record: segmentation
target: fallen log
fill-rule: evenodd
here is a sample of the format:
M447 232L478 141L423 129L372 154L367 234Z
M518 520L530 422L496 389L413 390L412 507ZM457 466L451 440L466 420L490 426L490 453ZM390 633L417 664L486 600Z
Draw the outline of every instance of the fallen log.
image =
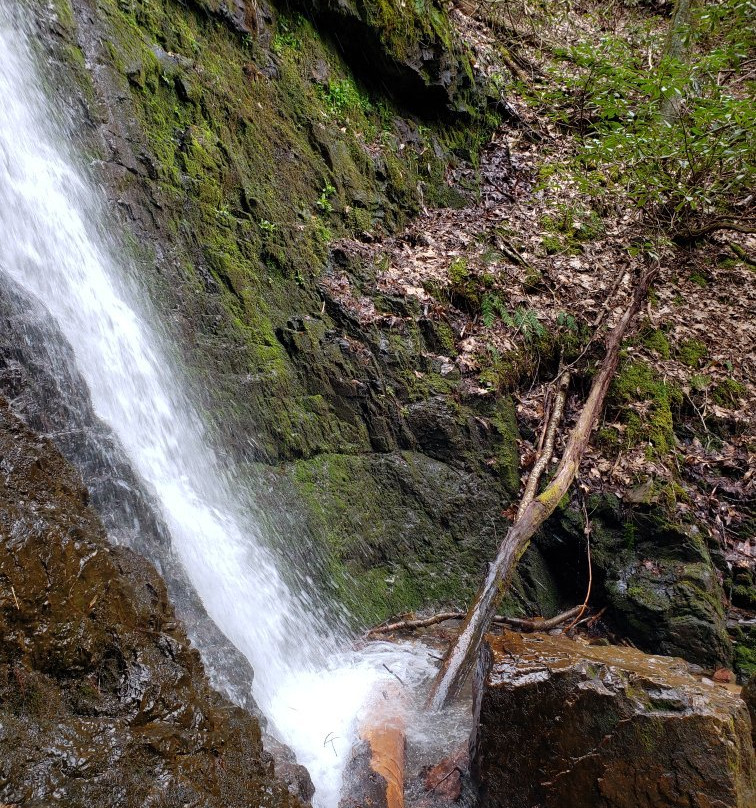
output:
M458 694L476 660L481 640L492 620L506 588L509 577L532 537L554 510L573 482L590 439L590 433L599 416L618 362L620 346L630 324L640 308L657 270L651 269L644 273L634 289L632 299L615 327L606 338L604 359L594 380L586 402L572 431L554 476L545 490L526 505L507 533L468 612L460 633L445 656L440 669L430 689L426 707L436 710L441 709Z

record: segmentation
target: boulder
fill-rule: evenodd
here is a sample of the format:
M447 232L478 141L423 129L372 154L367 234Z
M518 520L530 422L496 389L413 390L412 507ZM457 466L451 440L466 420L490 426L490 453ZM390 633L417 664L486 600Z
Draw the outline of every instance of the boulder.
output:
M732 645L728 636L724 610L724 592L703 533L696 525L673 522L664 507L626 509L613 495L592 497L589 504L592 516L591 553L593 568L593 599L609 607L607 616L620 632L645 652L682 657L705 668L732 667ZM561 556L564 562L561 575L566 590L569 579L576 580L574 547L579 545L584 551L577 556L584 559L586 552L582 513L569 507L552 520L546 535L538 544L552 561ZM586 584L582 573L572 599L582 597Z
M690 674L685 661L650 655L624 647L584 645L559 636L506 634L488 640L476 678L476 728L472 743L473 773L481 788L481 808L506 805L510 808L661 808L668 806L697 806L711 808L747 808L756 800L756 765L751 737L751 721L744 700L726 688Z

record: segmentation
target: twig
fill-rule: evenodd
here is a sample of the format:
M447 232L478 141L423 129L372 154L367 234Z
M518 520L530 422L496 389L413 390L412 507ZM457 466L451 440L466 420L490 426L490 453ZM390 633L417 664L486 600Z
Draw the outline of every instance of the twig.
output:
M584 498L582 502L582 507L585 523L584 532L586 536L587 544L588 580L588 584L585 598L583 603L579 608L578 613L573 621L564 631L568 632L579 623L587 607L591 593L592 581L592 568L590 542L590 537L592 528L588 516Z
M401 678L384 663L382 663L383 667L403 685L405 684Z
M436 783L430 790L432 792L434 791L453 774L457 771L461 776L463 773L462 769L457 765L456 765L451 768L449 772Z
M569 372L565 371L561 376L558 389L546 430L543 448L530 474L515 518L519 519L536 494L537 488L541 475L550 461L553 454L556 432L562 417L570 378Z
M338 755L337 750L336 750L334 742L340 736L335 736L334 732L329 732L325 738L323 745L324 748L329 741L334 752L337 757Z
M13 596L16 608L20 611L20 608L18 600L15 591L14 587L11 584L11 589Z

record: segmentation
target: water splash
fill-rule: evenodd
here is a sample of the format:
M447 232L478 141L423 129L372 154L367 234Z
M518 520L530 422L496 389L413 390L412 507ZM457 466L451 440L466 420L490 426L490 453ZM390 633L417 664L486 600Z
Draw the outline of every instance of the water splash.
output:
M328 808L336 804L341 773L352 742L355 717L376 682L391 677L386 668L400 669L409 682L428 674L423 656L402 647L375 645L362 654L345 651L346 640L316 617L318 610L304 595L294 595L286 586L229 473L211 450L201 419L185 393L181 377L172 365L157 319L129 281L134 269L117 260L106 231L105 202L67 147L63 124L41 89L30 46L30 35L19 6L0 5L0 206L0 270L45 306L74 350L77 367L88 384L95 411L112 429L146 488L152 493L169 531L171 543L211 618L256 669L254 696L275 730L310 770L317 788L316 805Z

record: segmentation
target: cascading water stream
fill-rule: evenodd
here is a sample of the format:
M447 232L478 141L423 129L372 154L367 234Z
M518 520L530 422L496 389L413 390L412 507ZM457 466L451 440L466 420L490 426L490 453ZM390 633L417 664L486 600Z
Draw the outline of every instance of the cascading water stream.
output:
M355 715L378 680L389 677L388 666L408 681L428 674L429 666L424 656L393 646L374 645L359 655L349 652L346 640L314 617L319 611L302 596L295 596L286 586L235 488L229 472L221 466L205 438L203 426L165 352L154 315L131 287L128 267L116 261L105 228L104 202L65 145L64 128L42 92L20 6L0 0L0 271L45 305L74 350L78 367L87 382L96 413L113 429L138 475L153 495L170 532L173 551L178 555L211 618L256 669L254 696L282 740L290 745L309 769L317 789L315 805L335 806L344 759L350 749Z

